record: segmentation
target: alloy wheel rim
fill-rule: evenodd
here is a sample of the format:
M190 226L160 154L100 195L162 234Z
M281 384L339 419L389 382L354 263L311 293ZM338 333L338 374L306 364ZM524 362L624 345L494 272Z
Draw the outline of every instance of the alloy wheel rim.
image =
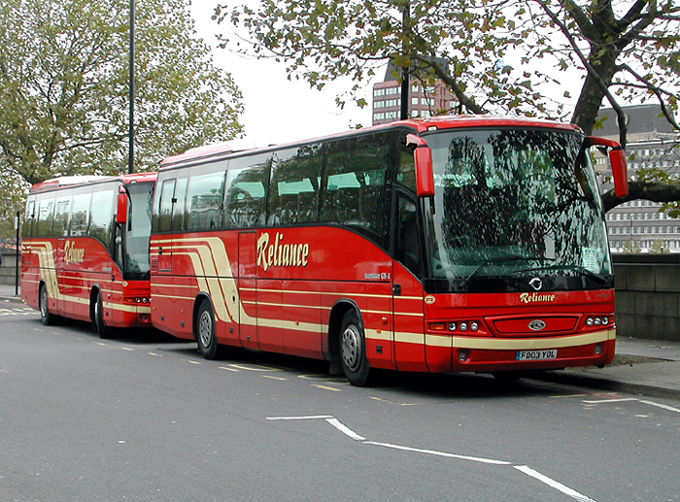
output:
M342 358L347 368L351 371L356 371L360 365L361 357L361 353L360 336L358 330L354 325L351 325L346 327L342 335Z
M200 342L203 347L208 347L211 342L212 336L212 321L210 315L207 311L203 311L201 315L199 322L199 336Z

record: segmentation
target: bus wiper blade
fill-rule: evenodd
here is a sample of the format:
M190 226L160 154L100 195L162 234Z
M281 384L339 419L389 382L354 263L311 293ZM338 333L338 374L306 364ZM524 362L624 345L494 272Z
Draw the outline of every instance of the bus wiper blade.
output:
M484 261L470 274L463 280L463 287L467 286L472 278L473 279L481 271L488 266L494 264L500 264L518 261L554 261L554 258L520 255L508 255L500 257L491 258ZM526 270L534 270L533 268Z
M554 265L543 267L533 267L520 270L516 271L515 273L527 272L532 271L550 271L567 270L580 273L581 274L596 280L603 284L609 284L609 281L605 278L598 274L597 274L586 268L578 265L573 264L571 265Z

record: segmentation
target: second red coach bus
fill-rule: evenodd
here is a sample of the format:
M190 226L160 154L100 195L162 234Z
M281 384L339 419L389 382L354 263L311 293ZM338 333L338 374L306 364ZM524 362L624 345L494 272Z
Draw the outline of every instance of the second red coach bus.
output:
M27 201L23 237L21 291L26 303L40 310L42 322L49 325L59 316L91 322L100 336L105 337L112 333L112 328L125 328L150 326L149 259L148 249L151 219L151 201L157 173L140 173L120 176L79 176L56 178L33 186Z
M295 144L238 152L226 148L200 149L166 159L161 165L153 206L151 253L152 324L178 337L197 340L199 353L211 359L220 344L329 360L332 371L342 370L353 385L365 385L373 368L437 372L496 372L606 364L614 358L615 338L613 276L602 207L589 150L592 145L608 147L619 194L626 190L624 154L615 142L585 136L576 126L544 121L482 117L445 117L401 122Z

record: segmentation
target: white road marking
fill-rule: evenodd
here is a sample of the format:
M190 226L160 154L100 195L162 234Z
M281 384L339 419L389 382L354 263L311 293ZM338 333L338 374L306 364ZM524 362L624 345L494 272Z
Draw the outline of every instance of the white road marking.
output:
M352 439L360 441L365 441L366 439L350 429L335 418L327 418L326 421L334 427Z
M555 489L571 497L576 500L583 502L595 502L594 500L579 492L570 488L563 484L556 481L525 465L515 465L514 468L533 478L538 480Z
M616 398L612 399L592 400L584 400L581 402L590 404L611 403L617 402L634 401L638 401L638 399L636 398Z
M444 457L450 458L454 458L488 464L499 465L512 465L511 462L486 458L463 455L432 450L419 449L415 448L385 443L366 441L364 444L379 446L405 451Z
M621 398L617 399L610 399L590 401L584 400L583 403L592 404L604 404L620 402L631 401L635 401L644 404L660 408L671 412L680 413L680 409L670 406L664 404L658 403L652 401L635 398Z
M642 403L660 408L669 411L677 413L680 413L680 409L676 408L666 405L660 403L656 403L651 401L645 400L638 400Z
M293 420L303 420L324 419L328 419L335 418L331 415L314 415L310 416L303 416L281 417L265 417L266 420L274 421Z
M431 450L421 449L393 444L370 441L365 438L342 423L335 417L328 415L314 415L310 416L270 417L265 417L266 420L303 420L324 419L335 428L350 438L360 442L365 445L378 446L409 452L472 461L480 463L503 466L511 466L515 469L559 491L580 502L596 502L595 500L525 465L517 465L512 462L508 461L485 458Z

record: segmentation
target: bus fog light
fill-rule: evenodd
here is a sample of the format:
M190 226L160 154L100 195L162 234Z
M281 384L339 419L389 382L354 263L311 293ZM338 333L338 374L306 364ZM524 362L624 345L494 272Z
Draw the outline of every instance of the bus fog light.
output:
M477 331L479 328L479 324L476 322L472 322L470 325L471 332L472 331Z
M451 331L455 331L457 327L456 323L454 322L450 322L448 326L450 332Z
M461 350L458 355L459 359L461 362L465 362L468 358L468 352L465 350Z
M586 325L589 326L593 326L594 322L593 318L588 318L586 321Z
M597 355L601 355L603 350L603 349L601 344L597 344L595 348L595 354Z
M609 323L609 318L607 317L603 317L602 321L602 325L608 325Z
M594 324L597 326L601 325L602 322L600 318L598 316L596 319L595 317Z
M460 324L460 331L467 331L468 327L468 324L464 322Z

